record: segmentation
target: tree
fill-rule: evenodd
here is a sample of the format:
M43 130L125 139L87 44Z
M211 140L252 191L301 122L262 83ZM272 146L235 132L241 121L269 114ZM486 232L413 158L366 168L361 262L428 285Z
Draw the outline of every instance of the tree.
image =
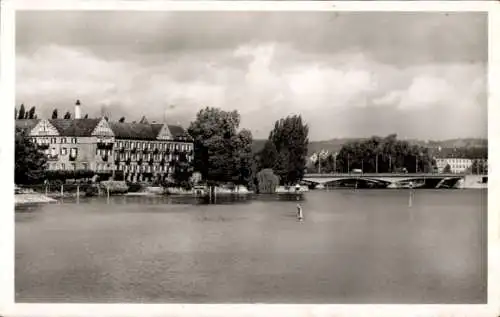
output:
M204 180L214 183L226 182L239 183L245 185L251 180L253 172L252 159L252 136L250 131L245 130L238 132L240 117L237 111L224 111L220 109L207 107L198 112L195 120L190 125L188 132L193 137L194 145L194 169L201 174Z
M444 167L443 172L444 173L451 173L452 171L451 172L451 168L450 164L448 164Z
M146 117L144 116L143 116L140 121L139 123L144 124L148 124L149 123Z
M35 112L36 110L34 105L33 107L31 107L28 113L28 119L34 119L35 117Z
M24 104L21 104L18 114L18 119L25 119L25 116L26 112Z
M277 153L273 170L280 178L280 183L287 185L295 183L302 178L305 172L308 143L308 135L309 129L307 125L302 122L301 116L294 115L283 118L275 122L275 126L269 136L268 140L273 143Z
M50 118L54 119L57 119L58 117L58 110L56 109L54 109L52 113L52 117Z
M268 139L264 145L264 148L258 153L259 159L259 168L261 169L274 168L275 165L277 160L278 154L276 147L272 141Z
M15 183L20 185L29 184L41 183L43 180L46 167L47 158L30 139L26 137L21 130L16 130L15 143Z
M348 172L354 169L361 169L367 173L384 173L398 171L405 169L409 172L430 172L435 164L427 148L417 145L410 145L409 142L397 140L397 135L393 134L383 138L375 136L366 140L349 142L343 145L337 156L337 169L342 172Z
M485 159L476 159L472 161L472 164L470 168L469 169L472 174L477 174L479 175L488 174L488 167Z
M121 117L119 120L120 124L121 123L125 122L125 117Z
M253 140L251 132L248 130L244 129L239 132L235 138L237 142L234 153L240 157L235 161L235 172L234 177L235 183L252 187L256 169L256 163L253 156L252 146Z
M84 119L88 119L89 115L88 117L88 114L85 114Z
M273 169L267 168L258 172L256 176L258 192L261 193L274 193L276 189L276 188L279 184L279 177L273 173Z
M174 166L173 178L176 184L184 188L190 188L191 184L190 181L193 171L192 165L188 162L187 158L186 153L179 153L179 159L175 161Z
M15 118L17 121L18 117L18 111L16 107L15 109Z
M71 119L71 114L69 111L65 113L64 118L65 119Z

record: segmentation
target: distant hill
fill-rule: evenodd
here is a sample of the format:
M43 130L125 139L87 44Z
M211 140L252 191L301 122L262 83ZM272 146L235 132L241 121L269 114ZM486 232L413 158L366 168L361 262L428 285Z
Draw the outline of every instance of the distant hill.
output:
M440 147L443 149L464 148L484 148L488 146L488 142L487 139L465 138L461 139L453 139L438 141L428 141L411 139L406 140L411 144L415 144L431 148L432 149L436 149ZM338 152L345 143L358 140L360 141L368 138L337 138L324 141L314 141L310 142L308 151L310 155L323 149L333 153ZM253 148L254 152L260 151L264 146L266 140L258 139L253 141Z

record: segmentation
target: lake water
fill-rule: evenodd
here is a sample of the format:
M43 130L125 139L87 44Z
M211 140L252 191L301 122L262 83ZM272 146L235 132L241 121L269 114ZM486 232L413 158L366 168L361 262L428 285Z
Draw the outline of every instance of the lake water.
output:
M305 218L303 222L296 221L296 199L260 196L249 200L206 205L188 198L112 197L109 202L104 198L81 199L78 205L70 201L56 204L16 208L15 247L15 289L17 302L49 302L264 303L485 303L487 290L487 190L417 190L410 208L408 190L338 190L329 192L313 191L305 194L301 203Z

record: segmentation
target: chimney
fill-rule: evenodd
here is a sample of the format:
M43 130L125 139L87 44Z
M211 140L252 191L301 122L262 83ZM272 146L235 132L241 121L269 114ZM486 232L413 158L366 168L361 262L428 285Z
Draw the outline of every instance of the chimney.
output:
M81 111L80 102L81 101L77 100L75 105L74 116L75 119L81 119Z

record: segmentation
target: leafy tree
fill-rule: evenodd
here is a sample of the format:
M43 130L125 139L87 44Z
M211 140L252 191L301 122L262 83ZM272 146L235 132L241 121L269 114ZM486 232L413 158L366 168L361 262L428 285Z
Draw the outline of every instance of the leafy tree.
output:
M188 162L187 157L185 153L179 153L179 159L175 161L174 166L173 178L176 184L184 188L190 188L191 184L190 180L193 173L192 165Z
M65 113L64 118L65 119L71 119L71 114L69 111Z
M58 117L58 110L56 109L54 109L52 113L52 117L50 118L54 119L57 119Z
M267 140L263 148L258 155L259 155L259 168L262 169L273 168L275 165L277 160L278 154L276 147L272 141L271 140Z
M235 147L235 153L239 156L234 163L235 165L235 172L234 177L235 183L244 185L252 187L256 169L256 163L253 156L252 146L253 140L251 132L249 130L243 129L237 135L235 139L237 143Z
M30 139L26 137L21 130L16 130L15 143L15 184L29 184L42 183L46 167L47 158Z
M84 119L88 119L89 115L87 114L85 114Z
M125 117L121 117L119 120L120 124L121 123L125 122Z
M307 125L303 123L301 116L294 115L283 118L275 122L275 126L269 136L268 140L273 143L277 153L273 170L280 178L281 184L292 184L303 178L306 166L306 160L308 144L308 135L309 129ZM269 146L271 151L272 153L272 147Z
M474 159L471 166L469 169L472 174L476 174L480 175L484 174L488 174L488 167L486 161L481 159Z
M220 109L207 107L198 112L195 120L190 125L188 132L193 137L194 143L194 169L202 174L203 179L213 183L224 182L231 182L247 185L250 180L253 173L252 152L252 136L250 132L245 130L238 132L240 117L237 111L228 112Z
M444 173L449 173L453 172L451 170L451 166L448 164L444 167L443 172Z
M33 107L31 107L28 113L28 119L34 119L35 117L35 112L36 110L34 105Z
M382 173L398 171L405 169L409 172L430 172L435 163L427 148L417 145L410 145L409 142L397 140L395 133L384 138L375 136L366 140L349 142L343 145L337 157L337 162L338 170L342 172L348 172L354 169L361 169L365 172L369 173L373 173L377 172Z
M26 112L24 104L21 104L18 114L18 119L25 119Z
M321 163L321 167L320 169L322 173L334 173L337 167L337 166L334 155L330 153L320 159L316 159L313 163L314 164L308 166L308 169L314 173L315 173L319 170L319 166Z
M274 193L276 189L276 188L279 184L279 177L273 173L273 169L267 168L258 172L256 176L258 192L261 193Z

